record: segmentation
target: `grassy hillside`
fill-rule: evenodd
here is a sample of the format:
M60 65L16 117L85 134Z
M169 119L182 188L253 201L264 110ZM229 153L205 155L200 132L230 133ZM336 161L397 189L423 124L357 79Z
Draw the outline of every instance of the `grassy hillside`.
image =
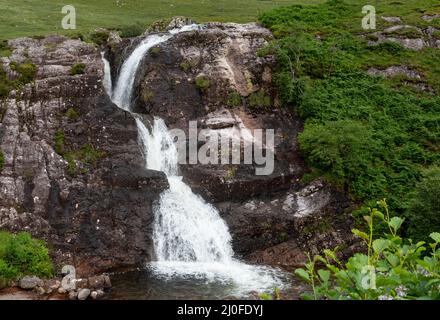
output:
M174 16L187 16L201 22L211 21L230 22L246 22L255 21L259 14L277 6L301 3L320 3L324 0L170 0L166 1L160 0L99 0L95 1L85 0L73 0L69 1L53 0L40 1L28 0L0 0L0 15L1 29L0 38L7 39L22 36L42 35L50 33L62 33L66 32L61 28L61 20L63 16L60 9L67 4L72 5L76 8L77 18L77 27L79 32L86 32L98 27L122 27L135 24L141 24L145 26L157 20Z
M361 6L355 1L332 0L324 4L304 7L298 6L276 9L264 14L260 18L263 24L272 30L278 39L259 54L273 53L278 56L279 66L275 80L285 108L290 108L305 120L305 128L299 139L301 149L313 171L305 179L322 176L348 190L358 200L367 206L372 199L387 198L393 211L406 217L406 229L413 238L425 239L431 230L440 230L440 151L440 49L427 46L419 51L411 50L391 41L376 42L378 37L375 33L394 24L384 21L380 16L398 16L401 20L393 25L407 24L424 30L429 26L440 29L440 18L429 21L422 19L422 15L440 13L440 3L435 0L377 1L377 30L361 30ZM385 77L372 75L367 72L373 68L381 70L392 66L403 67L417 72L420 77L414 78L401 73ZM411 27L414 32L392 36L408 38L424 37L423 32Z

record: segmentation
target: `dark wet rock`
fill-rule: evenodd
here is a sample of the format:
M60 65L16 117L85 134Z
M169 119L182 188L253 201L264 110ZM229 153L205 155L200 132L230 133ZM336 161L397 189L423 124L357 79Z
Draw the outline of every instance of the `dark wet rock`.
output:
M0 228L12 231L29 230L34 236L45 239L53 249L51 253L57 264L74 264L79 275L87 275L102 271L141 267L152 256L151 232L152 212L151 205L161 192L169 186L163 173L145 171L142 153L137 142L137 129L134 119L111 103L102 86L103 68L99 51L91 44L59 36L50 36L40 40L25 38L10 40L9 44L13 50L10 58L1 58L2 65L7 68L11 61L20 63L28 59L39 68L35 82L27 85L19 92L14 90L2 104L6 111L0 124L0 148L5 156L5 165L0 176ZM62 131L64 152L78 152L85 148L96 150L99 154L96 159L88 162L80 159L68 162L68 158L55 151L55 134ZM74 63L85 63L85 74L72 76L69 71ZM68 118L68 109L75 110L77 116Z
M295 265L306 262L298 251L318 253L320 248L331 247L341 244L346 244L354 242L350 230L352 223L350 214L352 207L350 200L341 192L321 181L317 180L297 190L287 190L271 196L250 199L244 203L227 201L218 204L222 216L227 222L230 227L233 237L233 246L235 251L240 254L249 257L253 262L258 256L268 263L281 266ZM289 240L292 252L287 255L294 258L291 262L282 259L276 254L287 249L290 245L275 247ZM262 254L251 254L257 251Z

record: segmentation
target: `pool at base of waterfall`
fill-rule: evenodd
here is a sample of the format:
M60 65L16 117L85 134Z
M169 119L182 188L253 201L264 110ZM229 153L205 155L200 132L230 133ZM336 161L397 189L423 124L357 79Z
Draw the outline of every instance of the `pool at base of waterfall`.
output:
M227 276L226 271L219 272L220 266L211 266L213 269L211 274L206 272L207 266L193 263L189 263L185 266L180 262L179 274L173 273L174 266L160 266L161 270L157 271L158 265L152 264L144 270L111 275L112 283L111 291L104 299L136 300L163 300L167 299L176 300L230 299L258 299L261 293L266 292L271 294L277 288L286 293L288 298L297 300L299 289L292 286L296 281L289 275L283 273L284 282L277 285L269 286L264 290L258 290L258 287L253 287L253 282L258 279L249 279L245 273L239 284L236 280ZM274 269L265 268L263 267L260 274L264 279L264 272L268 276ZM198 267L206 270L197 272ZM244 287L243 285L246 281L250 281Z

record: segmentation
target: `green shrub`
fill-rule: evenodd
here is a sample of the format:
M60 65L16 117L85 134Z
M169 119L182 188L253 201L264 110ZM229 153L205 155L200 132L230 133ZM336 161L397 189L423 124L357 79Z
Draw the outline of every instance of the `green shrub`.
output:
M210 87L211 83L209 79L205 76L204 75L200 75L195 79L196 85L199 90L203 92L207 90Z
M30 62L26 62L21 64L19 64L15 62L10 62L10 68L20 74L20 76L15 82L14 81L15 87L19 87L31 82L34 80L38 69L36 65Z
M187 60L185 60L180 63L180 68L183 70L181 71L188 72L191 68L191 63Z
M329 172L336 181L345 182L356 178L361 171L365 170L372 160L372 156L375 143L372 137L372 132L370 128L359 122L344 120L337 121L328 121L321 124L315 123L307 123L303 132L299 135L300 149L306 155L310 165L319 169Z
M105 44L107 42L109 35L109 30L99 29L91 32L89 35L90 40L96 44L100 46Z
M72 176L77 173L77 160L86 165L96 166L97 162L106 155L105 152L96 149L89 143L85 144L78 150L73 150L66 145L64 132L60 129L55 132L55 144L54 148L56 152L62 156L67 162L67 172ZM87 168L82 168L85 170Z
M423 178L416 186L410 197L408 208L406 212L406 216L408 223L407 235L415 240L427 240L429 233L432 229L440 230L440 201L439 197L440 187L440 167L435 166L427 169L422 172Z
M105 152L97 150L89 143L87 143L82 146L80 150L76 152L76 158L84 163L96 166L98 160L105 156Z
M404 46L397 42L393 41L386 41L370 47L371 52L372 51L385 52L395 55L399 55L405 51L406 50Z
M121 38L125 38L136 37L141 35L145 32L146 28L144 25L137 23L136 24L125 26L120 27L119 30L119 34Z
M66 112L66 117L71 120L74 120L78 118L79 116L78 112L73 108L69 108Z
M5 98L8 96L11 89L12 85L7 76L5 71L4 70L2 65L0 65L0 98Z
M381 200L379 204L383 210L372 209L364 218L368 226L367 233L353 228L352 232L365 243L366 253L356 253L347 260L346 264L338 260L336 251L328 249L323 250L324 255L317 255L306 264L304 268L295 269L296 275L311 286L313 292L302 294L303 299L371 300L401 300L424 299L440 299L440 233L436 232L430 233L430 239L434 241L427 246L424 241L415 243L398 235L399 230L405 219L390 216L386 202ZM376 220L386 224L388 231L383 236L378 238L374 237L374 229ZM324 268L320 268L323 264Z
M0 172L2 171L5 161L3 152L0 150Z
M6 98L9 94L11 88L8 82L0 82L0 98Z
M143 102L148 104L149 103L153 100L154 96L154 91L149 88L143 88L141 94L141 98Z
M258 91L253 93L249 96L249 106L254 108L259 107L267 108L271 106L271 100L270 96L267 95L265 91L261 89L261 90Z
M0 57L9 57L12 52L12 51L8 44L7 40L0 40Z
M193 58L191 59L184 59L179 65L182 71L187 72L191 70L196 68L199 64L200 63L200 59L198 58Z
M64 132L60 129L58 129L55 133L55 144L54 148L56 152L60 155L63 155L65 152L65 139Z
M9 279L16 279L25 275L34 275L42 277L49 277L53 275L53 265L48 253L48 249L43 241L32 238L29 233L23 232L17 234L13 234L6 232L0 232L0 278Z
M242 99L241 95L237 92L234 91L234 92L229 93L227 103L228 106L233 107L239 106L242 105Z
M70 72L71 76L72 75L84 74L85 72L86 65L83 63L77 63L73 65L72 66Z
M69 175L74 176L76 175L77 171L77 166L74 152L68 152L64 155L64 159L67 161L67 171Z

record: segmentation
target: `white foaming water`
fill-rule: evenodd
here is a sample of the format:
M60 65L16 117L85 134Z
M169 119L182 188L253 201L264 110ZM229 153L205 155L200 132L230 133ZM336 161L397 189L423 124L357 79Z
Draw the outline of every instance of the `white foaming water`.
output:
M111 97L112 87L111 70L109 62L104 57L105 52L103 51L101 54L102 60L104 64L104 77L103 82L104 88L107 94Z
M233 258L234 253L231 244L231 236L227 226L221 218L217 209L192 192L191 188L182 181L182 177L178 175L178 153L166 126L163 120L156 117L149 131L139 116L134 115L137 123L139 138L145 157L145 168L164 172L167 176L170 188L162 193L159 201L154 210L153 240L157 261L151 263L150 267L157 276L167 280L175 278L194 278L220 282L232 286L234 294L244 294L252 290L261 291L283 286L283 280L284 276L279 270L262 266L247 265ZM169 39L176 33L197 29L198 25L190 25L179 29L175 29L165 34L149 36L143 40L123 64L112 97L113 102L124 110L130 111L132 88L140 61L150 48ZM110 68L106 68L105 73L110 72Z

